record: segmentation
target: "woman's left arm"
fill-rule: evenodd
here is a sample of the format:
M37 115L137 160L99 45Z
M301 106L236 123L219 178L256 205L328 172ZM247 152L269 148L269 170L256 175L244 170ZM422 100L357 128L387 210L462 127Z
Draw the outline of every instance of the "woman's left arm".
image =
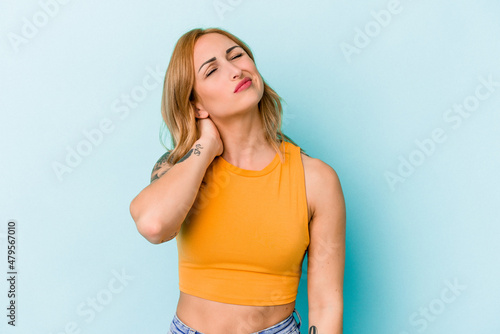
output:
M308 251L308 266L307 277L309 308L309 327L315 326L318 334L341 334L343 330L343 282L345 262L345 242L346 220L345 203L339 179L334 169L320 160L314 158L309 179L312 197L311 203L313 214L310 223L310 243Z

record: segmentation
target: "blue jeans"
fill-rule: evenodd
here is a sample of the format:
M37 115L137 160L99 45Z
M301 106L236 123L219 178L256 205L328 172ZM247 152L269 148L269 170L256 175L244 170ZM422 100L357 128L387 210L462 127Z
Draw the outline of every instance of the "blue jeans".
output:
M291 315L282 321L277 324L252 334L300 334L301 318L299 313L295 308ZM201 332L197 331L181 322L176 313L167 333L168 334L204 334ZM298 321L293 317L293 313L296 313L298 317Z

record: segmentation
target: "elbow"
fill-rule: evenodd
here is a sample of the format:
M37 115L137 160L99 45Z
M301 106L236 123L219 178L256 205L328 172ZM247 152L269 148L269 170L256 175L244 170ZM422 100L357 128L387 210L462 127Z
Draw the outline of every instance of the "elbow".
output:
M136 225L138 232L148 241L153 244L160 244L162 241L162 231L161 224L156 220L146 216L139 210L136 198L131 202L129 209L131 215Z
M161 228L160 224L154 223L153 221L149 221L145 223L140 222L136 222L137 229L140 234L147 240L151 243L154 244L159 244L163 242L162 238Z

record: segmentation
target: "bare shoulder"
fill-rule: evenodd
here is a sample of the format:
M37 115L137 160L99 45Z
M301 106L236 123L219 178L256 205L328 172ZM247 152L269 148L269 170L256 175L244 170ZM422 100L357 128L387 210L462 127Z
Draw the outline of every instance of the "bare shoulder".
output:
M325 202L343 202L344 200L339 177L334 169L328 164L319 159L311 157L303 153L301 155L303 163L306 182L306 190L312 215L313 215L317 212L318 208L322 207Z
M331 166L319 159L311 157L303 153L301 154L305 172L311 181L319 181L340 182L337 174L335 170Z
M170 151L168 151L160 157L154 166L151 175L151 183L157 180L158 179L168 171L172 166L168 161L168 158L170 154Z

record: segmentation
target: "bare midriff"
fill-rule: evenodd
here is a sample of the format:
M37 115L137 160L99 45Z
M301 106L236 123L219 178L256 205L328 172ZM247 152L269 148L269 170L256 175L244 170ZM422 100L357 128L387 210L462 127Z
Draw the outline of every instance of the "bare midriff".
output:
M180 295L176 311L177 316L183 323L192 328L205 334L250 334L270 327L286 319L293 311L295 307L295 301L287 304L267 306L260 306L242 305L222 303L194 296L180 291Z

